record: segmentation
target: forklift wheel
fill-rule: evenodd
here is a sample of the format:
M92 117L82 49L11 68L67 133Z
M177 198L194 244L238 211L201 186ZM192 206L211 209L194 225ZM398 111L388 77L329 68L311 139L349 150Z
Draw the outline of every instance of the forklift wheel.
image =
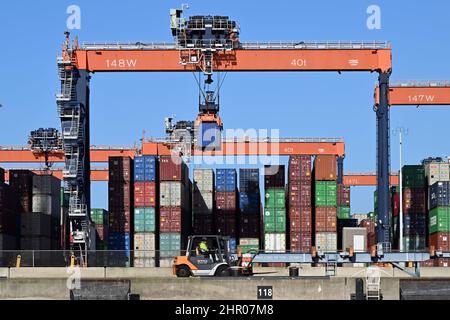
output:
M178 267L177 266L176 273L177 277L190 277L190 271L188 267L183 265Z
M227 277L231 275L230 272L229 266L225 265L223 265L219 267L218 268L216 271L215 276L220 277Z

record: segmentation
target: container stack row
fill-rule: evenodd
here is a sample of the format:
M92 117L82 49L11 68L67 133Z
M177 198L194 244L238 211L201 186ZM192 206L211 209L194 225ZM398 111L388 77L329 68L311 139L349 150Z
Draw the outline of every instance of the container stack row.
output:
M122 266L131 266L131 258L130 251L132 247L133 217L133 160L129 157L109 157L109 164L108 199L109 204L108 239L107 247L110 252L109 257L109 263L113 265Z
M442 161L433 161L424 163L426 182L428 185L428 245L433 246L437 250L450 252L450 183L449 164ZM442 259L435 259L434 265L440 267L449 267L449 259Z
M315 206L314 215L315 225L314 223L315 242L315 246L318 250L325 251L337 251L337 195L336 172L336 157L332 156L319 155L315 157L313 170L314 182L314 200Z
M312 245L312 231L313 227L312 218L311 185L312 181L311 172L311 156L291 156L289 160L288 173L288 197L289 213L288 217L289 223L289 247L291 252L309 252Z
M261 206L260 183L259 184L260 176L259 169L239 169L239 211L238 226L239 246L243 254L250 252L258 251L260 248L261 222Z
M237 229L237 209L238 201L237 178L237 173L236 169L216 169L216 181L215 204L215 210L214 214L215 218L215 230L217 235L226 236L231 237L231 250L232 252L236 250Z
M104 209L96 208L91 208L90 214L91 220L95 225L96 237L95 243L96 245L96 250L107 250L108 231L109 227L108 218L108 211Z
M209 235L214 234L215 227L214 218L214 192L215 180L214 171L211 169L194 169L193 172L192 210L193 216L193 232L197 235Z
M281 165L275 165L271 166L265 166L264 179L265 200L263 221L264 223L264 250L270 252L282 252L286 251L286 226L287 228L286 209L285 180L285 166ZM279 266L270 264L270 266Z
M4 180L5 173L3 169L0 168L0 250L14 250L18 248L18 227L17 222L15 194L10 186L11 185L6 184Z
M189 178L188 168L181 158L173 156L161 156L159 166L159 176L160 180L159 187L160 196L159 201L159 206L160 210L159 215L159 253L160 257L159 262L162 267L172 266L173 257L180 255L186 244L187 236L191 233L192 225L192 212L190 202L190 196L191 184Z
M158 233L159 229L158 190L158 159L153 156L138 156L134 158L134 233L133 237L134 243L134 250L133 267L155 267L158 263L158 244L159 240Z

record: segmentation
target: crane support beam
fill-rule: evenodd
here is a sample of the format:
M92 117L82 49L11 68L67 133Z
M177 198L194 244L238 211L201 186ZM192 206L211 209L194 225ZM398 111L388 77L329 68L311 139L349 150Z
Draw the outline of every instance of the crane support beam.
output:
M391 71L392 61L390 48L375 49L266 49L241 49L226 51L217 51L214 55L214 71L243 71L247 72L256 71L353 71L386 72ZM182 72L202 71L198 64L180 64L180 53L179 49L157 50L139 50L107 49L89 50L77 49L74 51L76 60L75 65L77 69L93 72Z
M222 147L220 151L204 151L193 149L193 155L198 156L255 156L278 155L282 156L297 155L332 155L341 156L345 155L345 144L343 140L339 139L283 139L279 142L267 142L263 141L251 142L223 142ZM19 148L15 148L4 146L0 148L0 163L40 163L44 161L44 156L39 154L33 153L28 147ZM138 150L134 148L121 148L107 147L103 148L91 147L90 156L91 162L108 162L108 158L112 156L128 156L133 158L137 154ZM171 150L167 144L166 142L144 142L142 146L142 155L148 155L158 156L165 155L171 155ZM49 156L49 161L55 163L64 162L64 152L51 152Z
M344 174L343 179L343 184L349 186L377 186L377 177L375 173L372 174L368 173L354 174L350 173L348 174ZM393 186L397 186L399 183L399 179L397 174L391 174L389 180L390 178L390 185Z
M420 105L450 105L450 85L432 86L431 85L427 86L418 84L417 86L412 85L410 86L394 86L390 85L388 96L390 106L413 105L415 106ZM375 105L379 105L379 88L378 85L375 89Z

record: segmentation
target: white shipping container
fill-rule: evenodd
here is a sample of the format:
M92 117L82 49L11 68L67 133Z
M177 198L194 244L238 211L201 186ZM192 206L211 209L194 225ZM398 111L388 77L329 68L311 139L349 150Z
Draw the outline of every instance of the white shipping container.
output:
M425 165L425 173L427 177L428 183L429 187L430 186L435 183L441 181L450 181L450 165L447 163L429 163Z
M170 268L172 267L174 262L174 258L160 258L159 261L159 266L162 268Z
M155 258L151 257L143 258L137 258L135 257L133 262L133 266L137 268L147 268L156 267L156 265Z
M274 252L285 252L286 250L286 234L282 234L278 233L274 234L270 233L266 233L265 236L265 241L264 245L265 251Z
M137 258L146 258L155 257L156 253L156 240L155 233L135 233L134 236L134 256Z
M259 246L259 239L257 238L241 238L239 241L239 245L250 245Z
M36 194L32 196L32 212L40 212L58 219L59 222L61 219L61 208L60 195L59 193L56 195Z
M182 207L182 200L183 196L182 192L183 190L183 186L181 182L175 181L165 181L160 183L160 206L165 206Z
M316 249L321 251L328 252L333 252L337 251L337 233L333 232L319 232L321 233L316 233L315 238L315 243Z
M214 171L211 169L194 169L193 172L194 190L204 191L208 191L212 192L214 189Z

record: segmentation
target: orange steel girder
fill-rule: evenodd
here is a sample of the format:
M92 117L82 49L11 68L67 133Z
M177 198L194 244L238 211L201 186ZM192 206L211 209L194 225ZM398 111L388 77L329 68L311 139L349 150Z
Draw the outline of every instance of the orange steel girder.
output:
M398 105L450 105L450 87L389 87L389 92L388 97L389 105L393 106ZM375 105L378 105L379 101L379 89L380 88L376 87L374 96L375 100Z
M387 72L391 70L392 65L391 48L381 49L256 49L240 49L223 52L215 52L214 57L214 71L366 71ZM75 49L75 64L78 69L93 72L118 72L125 71L129 72L170 71L184 72L200 71L199 66L194 64L180 65L180 52L174 49L168 50L92 50Z

